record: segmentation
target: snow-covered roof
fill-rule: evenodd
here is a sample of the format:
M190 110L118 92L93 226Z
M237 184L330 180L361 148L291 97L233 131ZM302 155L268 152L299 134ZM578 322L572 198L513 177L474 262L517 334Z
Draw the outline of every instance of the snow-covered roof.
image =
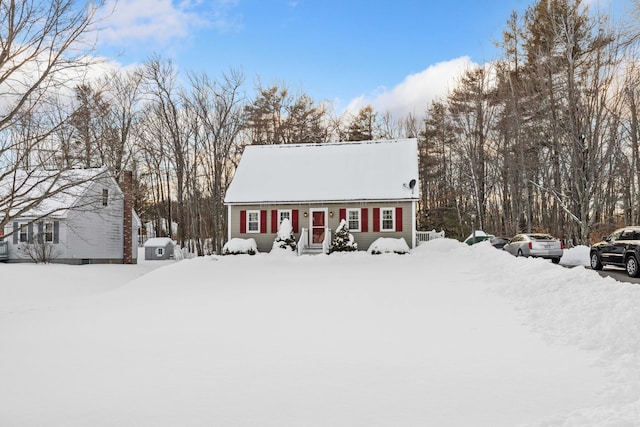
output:
M169 244L173 244L173 240L171 238L167 237L156 237L154 238L149 238L144 244L145 247L163 247L168 245Z
M92 169L76 169L61 171L37 170L32 171L18 170L0 180L0 211L9 211L10 215L15 215L22 211L21 217L39 217L44 215L56 217L65 217L69 209L77 206L78 201L96 181L107 179L114 180L103 167Z
M362 200L392 200L417 199L419 195L417 145L416 139L402 139L398 140L347 142L320 144L258 145L247 146L226 194L225 204L247 203L327 201ZM412 190L409 184L413 179L415 185Z

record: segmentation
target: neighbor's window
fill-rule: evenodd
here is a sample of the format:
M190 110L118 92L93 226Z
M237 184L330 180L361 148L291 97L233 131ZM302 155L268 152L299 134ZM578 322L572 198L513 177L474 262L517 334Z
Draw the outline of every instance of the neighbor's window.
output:
M347 225L350 231L360 232L361 228L361 209L347 209Z
M163 247L160 247L156 248L156 256L158 257L162 257L164 254L164 249Z
M395 231L395 208L380 208L381 216L381 231Z
M43 224L43 228L44 242L47 243L53 243L54 239L54 230L53 223L51 222L44 222Z
M290 210L279 210L278 213L278 219L279 217L278 225L280 225L284 219L289 219L287 220L291 221L292 211Z
M108 189L103 189L102 192L102 205L104 206L108 206L108 199L109 195L108 193Z
M247 226L246 228L248 233L256 233L260 232L260 212L261 211L258 210L254 211L247 211Z
M23 223L19 224L19 242L22 242L27 243L28 241L28 224L26 223Z

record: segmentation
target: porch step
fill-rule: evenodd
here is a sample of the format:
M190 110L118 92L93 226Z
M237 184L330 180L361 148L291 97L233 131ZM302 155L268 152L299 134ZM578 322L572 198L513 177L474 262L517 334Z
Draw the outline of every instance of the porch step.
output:
M304 255L318 255L323 253L323 249L321 248L305 248L302 253Z

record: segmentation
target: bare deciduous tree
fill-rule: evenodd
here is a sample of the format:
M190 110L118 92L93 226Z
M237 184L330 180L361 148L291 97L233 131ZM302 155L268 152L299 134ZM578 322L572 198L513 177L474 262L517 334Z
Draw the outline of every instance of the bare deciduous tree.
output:
M58 176L60 171L46 170L59 165L57 132L67 123L69 116L68 109L60 101L83 73L91 62L88 53L91 47L87 43L96 10L101 6L100 2L88 3L83 6L73 0L59 0L48 2L33 0L9 0L0 2L0 184L0 229L56 192L64 190L75 183L62 183ZM37 187L40 191L30 191Z

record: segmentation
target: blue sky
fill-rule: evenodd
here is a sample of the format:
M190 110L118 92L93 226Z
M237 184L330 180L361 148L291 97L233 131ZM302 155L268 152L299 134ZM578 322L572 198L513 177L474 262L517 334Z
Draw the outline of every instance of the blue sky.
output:
M265 86L277 83L308 94L317 101L331 100L338 111L370 103L379 110L422 113L428 99L444 94L463 67L495 59L497 52L492 42L499 39L512 10L523 12L534 0L459 0L455 2L414 0L377 1L345 0L119 0L107 5L115 11L102 22L98 40L99 53L114 59L122 66L143 62L153 54L172 59L181 71L206 72L214 76L233 68L244 71L250 93L258 80ZM612 2L626 3L631 0L590 0L609 7Z

